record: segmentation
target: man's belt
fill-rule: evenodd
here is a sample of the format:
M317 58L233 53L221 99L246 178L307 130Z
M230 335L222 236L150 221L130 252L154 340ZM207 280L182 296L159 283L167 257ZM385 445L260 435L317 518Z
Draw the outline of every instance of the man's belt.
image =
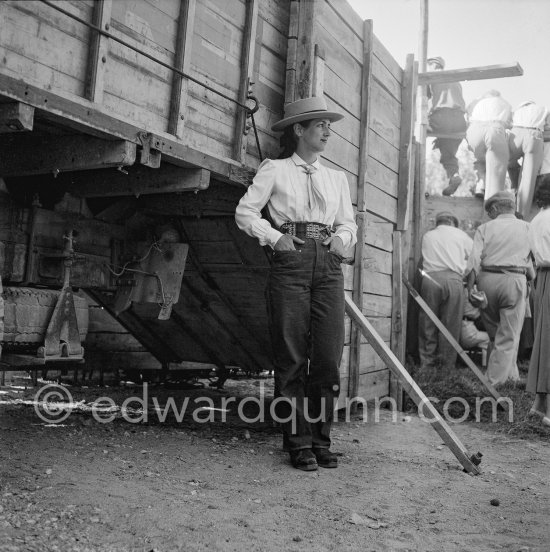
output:
M505 127L506 121L500 120L482 120L470 119L469 123L486 124L493 124L497 123Z
M513 124L513 127L511 128L517 128L535 130L541 131L543 130L539 127L528 126L518 125Z
M481 270L485 272L496 273L506 273L508 272L521 274L525 275L527 272L527 268L523 267L503 266L481 266Z
M313 222L287 222L282 224L279 230L283 233L292 235L302 239L310 238L319 240L323 240L331 236L332 229L329 225Z

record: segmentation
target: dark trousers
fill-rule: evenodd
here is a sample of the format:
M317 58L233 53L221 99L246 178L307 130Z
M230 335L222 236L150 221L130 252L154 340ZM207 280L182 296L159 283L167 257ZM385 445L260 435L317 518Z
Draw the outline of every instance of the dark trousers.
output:
M291 450L311 448L330 448L330 436L334 407L339 394L339 366L343 350L344 334L344 291L340 257L332 253L319 241L309 239L296 251L275 251L266 291L266 297L274 355L276 398L278 403L275 411L280 420L291 418L282 424L287 446Z
M461 275L450 270L444 271L430 272L422 278L421 295L430 308L443 324L456 341L459 341L464 309L464 288ZM443 369L447 371L453 369L456 363L457 352L440 332L425 312L421 311L419 317L419 354L423 367L434 368L440 360Z
M429 122L430 128L433 133L450 134L466 132L467 124L463 112L458 109L452 109L444 108L434 111L429 117ZM461 143L462 139L443 137L439 137L434 140L433 149L439 149L441 154L440 161L446 172L448 179L460 171L456 154Z

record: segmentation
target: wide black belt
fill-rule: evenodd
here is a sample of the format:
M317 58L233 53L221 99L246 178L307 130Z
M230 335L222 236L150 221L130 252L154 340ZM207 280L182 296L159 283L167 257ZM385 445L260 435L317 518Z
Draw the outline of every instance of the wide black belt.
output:
M302 239L310 238L319 240L323 240L331 236L332 229L329 225L313 222L287 222L282 224L279 230L283 233L292 235Z
M505 273L509 272L513 273L524 274L524 276L527 272L527 269L524 267L520 267L498 266L484 266L480 269L485 272L496 273Z

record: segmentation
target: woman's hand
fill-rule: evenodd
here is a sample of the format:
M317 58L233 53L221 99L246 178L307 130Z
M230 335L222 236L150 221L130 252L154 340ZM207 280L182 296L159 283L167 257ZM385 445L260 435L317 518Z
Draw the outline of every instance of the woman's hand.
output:
M328 246L330 252L338 255L343 258L345 257L345 250L342 239L338 236L331 236L322 242L324 246Z
M274 247L274 251L283 251L296 250L295 244L304 245L305 241L295 236L288 234L283 234L276 243Z

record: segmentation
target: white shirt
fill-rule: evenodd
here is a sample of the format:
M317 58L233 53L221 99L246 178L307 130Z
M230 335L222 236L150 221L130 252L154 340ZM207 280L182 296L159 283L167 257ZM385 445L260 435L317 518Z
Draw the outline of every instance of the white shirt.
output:
M479 274L482 266L508 266L524 268L533 267L529 257L530 249L528 241L529 222L517 219L513 213L505 213L479 226L474 236L474 243L468 263L468 272L473 269Z
M544 129L547 113L548 113L546 107L538 105L533 102L524 102L514 111L513 118L513 126L536 128L540 130Z
M274 246L283 234L278 229L284 222L315 222L335 227L335 235L341 237L345 249L353 246L357 240L357 228L347 180L343 172L330 169L321 165L318 159L309 165L294 153L290 158L275 160L266 159L260 165L251 185L237 206L235 218L239 228L249 235L258 239L261 245ZM316 168L311 179L325 200L327 208L322 213L318 202L310 209L307 182L308 176L303 168L307 166ZM276 229L261 216L261 210L267 205Z
M423 236L422 243L423 271L432 272L447 270L451 270L461 275L464 275L468 259L473 243L472 239L463 231L450 225L440 224L434 229L429 231Z
M550 266L550 208L547 208L540 211L531 221L528 234L529 244L534 255L537 266Z
M500 96L496 97L492 96L490 97L480 99L474 106L469 119L473 122L482 122L499 121L506 123L510 121L512 109L511 105Z

